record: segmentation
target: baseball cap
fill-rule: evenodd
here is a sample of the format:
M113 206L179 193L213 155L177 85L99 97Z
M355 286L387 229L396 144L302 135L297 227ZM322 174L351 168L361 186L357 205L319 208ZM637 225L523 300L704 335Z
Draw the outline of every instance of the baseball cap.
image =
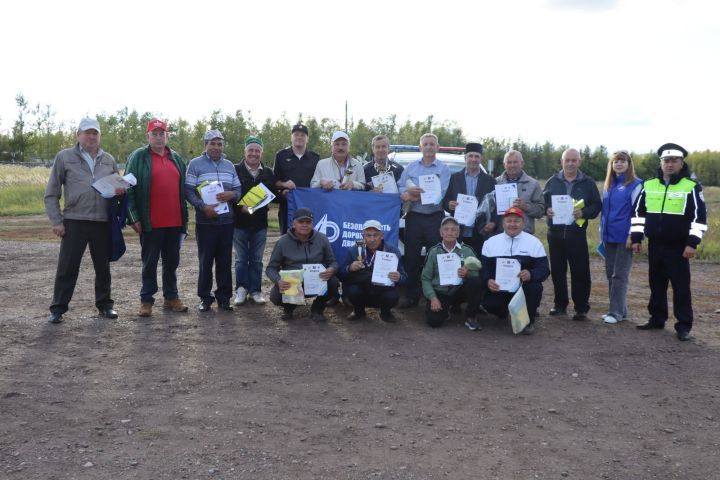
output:
M153 119L148 122L146 132L150 132L157 129L160 129L167 132L168 131L166 123L158 119Z
M298 123L292 127L292 129L291 133L296 133L294 132L299 131L306 134L307 135L309 135L309 132L308 127L301 123Z
M93 129L100 133L100 128L99 123L96 119L88 117L84 117L80 122L78 126L78 132L84 132Z
M207 142L217 138L224 140L224 137L220 131L216 129L212 129L212 130L207 131L204 136L204 141Z
M512 208L507 209L504 214L503 216L514 215L516 215L524 219L525 215L521 208L515 207L510 207Z
M349 142L350 140L348 134L342 131L336 131L333 135L331 141L331 143L333 143L337 140L343 138Z
M293 221L295 220L299 220L309 218L307 219L313 220L313 215L312 211L308 208L298 208L293 214L293 218L292 216Z
M445 216L441 221L441 222L440 226L442 227L445 223L452 222L459 226L459 223L454 217L450 216Z
M363 231L370 228L373 228L379 231L383 231L382 226L382 225L379 221L375 220L367 220L363 225Z

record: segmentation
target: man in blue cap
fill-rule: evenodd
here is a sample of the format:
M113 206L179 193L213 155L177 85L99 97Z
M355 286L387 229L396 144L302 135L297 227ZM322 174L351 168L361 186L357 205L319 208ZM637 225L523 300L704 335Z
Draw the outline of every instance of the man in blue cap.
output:
M701 184L694 179L685 160L688 153L682 146L672 143L661 145L657 153L660 159L660 167L656 178L643 182L642 189L634 205L634 216L631 222L631 239L634 253L640 253L642 237L648 236L649 283L651 292L648 308L650 319L644 324L636 326L642 330L663 329L668 317L667 288L670 281L673 291L673 307L676 320L675 328L678 340L689 341L693 320L693 313L691 300L689 259L693 257L707 227L706 209Z
M232 205L241 198L241 185L234 166L224 155L224 138L220 130L210 130L204 135L205 149L202 155L194 159L189 163L186 176L185 187L186 198L195 207L196 217L196 237L199 260L198 285L198 295L201 301L197 308L201 312L207 312L216 299L221 310L233 311L230 301L232 294L232 255L234 226ZM219 182L223 191L217 194L212 203L206 203L201 194L202 187ZM213 263L217 283L214 297L211 291L213 283Z

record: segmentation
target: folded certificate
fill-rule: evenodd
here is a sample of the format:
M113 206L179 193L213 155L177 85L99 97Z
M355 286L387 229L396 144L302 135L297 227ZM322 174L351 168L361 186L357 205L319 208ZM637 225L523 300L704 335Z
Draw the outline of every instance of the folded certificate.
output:
M218 202L217 197L218 194L224 192L224 188L221 182L213 181L215 182L208 183L199 187L200 194L204 203L208 205L215 205L214 209L217 214L229 213L229 208L227 202Z
M113 198L116 194L116 189L120 188L127 189L136 185L137 181L135 176L131 173L121 177L118 173L114 173L98 180L92 184L92 187L100 193L105 198Z
M382 193L393 193L397 194L399 191L393 175L389 173L384 173L372 177L371 179L374 189L381 185L383 186Z

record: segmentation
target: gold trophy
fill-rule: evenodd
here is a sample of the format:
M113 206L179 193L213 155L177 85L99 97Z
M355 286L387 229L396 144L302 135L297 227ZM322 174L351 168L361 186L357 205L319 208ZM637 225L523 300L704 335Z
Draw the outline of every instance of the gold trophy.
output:
M356 240L356 244L358 252L358 255L357 260L359 261L363 261L363 251L365 247L365 241L361 239L360 240Z

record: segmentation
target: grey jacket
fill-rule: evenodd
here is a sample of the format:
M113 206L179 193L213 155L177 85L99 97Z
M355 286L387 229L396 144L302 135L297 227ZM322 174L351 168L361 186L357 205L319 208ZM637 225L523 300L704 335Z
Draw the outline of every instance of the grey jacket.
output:
M338 266L328 238L322 233L313 230L309 238L303 241L296 237L292 228L287 233L279 238L275 245L266 269L266 275L272 282L277 283L280 279L279 270L293 270L302 269L304 264L312 264L319 263L328 268L332 268L337 272Z
M535 219L539 219L544 216L546 210L541 188L538 181L528 175L523 171L517 182L518 190L518 197L524 201L527 205L526 209L524 210L526 214L524 231L534 235L534 227ZM505 171L500 176L496 177L497 184L505 184L509 183Z
M56 155L45 192L44 201L47 214L53 226L63 223L63 219L84 220L104 222L109 220L108 214L109 200L105 199L92 187L92 183L99 179L119 171L115 159L109 154L100 149L98 154L93 173L82 156L80 148L77 143L75 147L62 150ZM59 203L64 191L64 206L61 212Z

